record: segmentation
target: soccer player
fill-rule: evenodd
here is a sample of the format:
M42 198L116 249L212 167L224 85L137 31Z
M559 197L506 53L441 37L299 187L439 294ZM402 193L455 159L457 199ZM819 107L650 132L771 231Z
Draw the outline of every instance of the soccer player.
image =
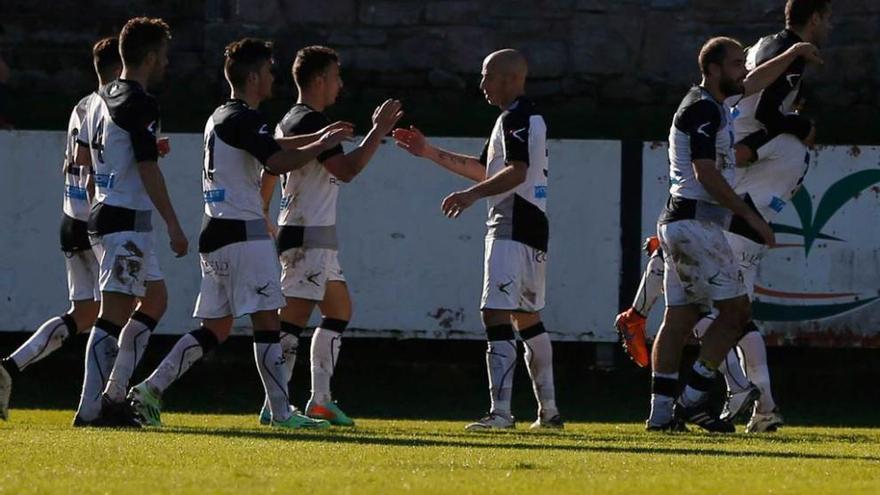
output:
M796 60L767 88L738 102L733 111L737 153L737 166L734 188L737 193L747 195L764 219L771 222L798 189L808 168L809 158L806 147L811 145L815 133L811 122L795 112L806 62L802 58ZM735 351L730 352L720 367L728 387L728 397L721 419L732 419L750 408L753 385L761 392L745 430L749 432L775 431L783 422L772 395L764 341L755 322L750 321ZM824 43L830 30L831 1L789 0L786 5L786 30L766 37L747 50L746 65L749 70L784 52L795 43L805 41L818 46ZM660 251L656 245L648 249L650 259L632 307L619 315L615 323L624 336L628 352L639 365L647 366L647 351L644 341L644 319L661 289L663 269ZM767 248L760 239L741 229L742 223L734 222L725 235L738 262L751 299L760 262ZM697 333L706 328L710 320L704 319L694 328Z
M91 138L89 143L96 193L88 224L88 233L101 250L100 267L101 308L87 345L84 387L74 424L138 426L127 413L125 398L128 381L147 344L149 336L166 310L167 292L153 245L152 212L154 206L166 223L172 251L179 257L187 254L188 244L168 195L163 176L158 164L159 148L156 135L159 128L159 110L157 102L146 90L163 79L167 62L170 28L162 19L140 17L128 20L120 33L119 47L123 68L119 79L102 87L90 105L84 126ZM107 381L103 390L93 390L91 385L102 382L105 376ZM111 371L101 365L107 361L114 363Z
M340 182L348 183L364 170L381 143L403 114L400 101L389 99L376 108L372 117L372 128L357 148L345 154L341 145L324 151L304 167L283 175L281 181L281 206L278 222L277 247L282 266L281 283L287 305L281 310L282 340L285 357L284 384L290 380L298 346L298 338L317 304L322 316L321 324L314 331L311 342L311 393L304 414L341 426L353 426L354 422L332 399L330 384L340 351L342 335L352 316L351 298L338 259L338 246L336 230L337 202ZM276 136L306 135L315 133L330 123L323 112L334 103L343 85L340 75L340 60L335 50L321 46L309 46L298 51L292 66L292 74L299 93L298 100L276 127ZM275 175L263 174L264 206L268 221L268 209L276 181ZM259 416L262 423L268 422L268 397Z
M709 40L700 50L699 61L704 81L689 91L676 112L670 131L670 195L665 209L658 220L658 235L665 265L663 282L666 304L664 319L654 344L651 413L647 423L648 430L681 428L686 420L710 431L732 432L733 425L714 416L707 407L707 393L718 368L745 328L750 318L750 303L741 273L722 230L730 228L733 216L766 245L774 243L774 233L762 216L732 189L731 185L736 164L732 119L725 100L740 94L751 95L770 85L798 57L817 57L815 46L805 43L798 44L746 76L745 57L742 47L736 40L720 37ZM694 365L689 382L676 400L681 352L684 342L703 312L707 312L714 306L717 313L703 335L699 358Z
M260 103L272 95L272 44L255 38L246 38L227 45L224 73L231 90L230 99L216 109L207 122L204 135L203 192L205 215L199 241L202 281L193 316L202 319L201 326L181 338L148 379L131 389L129 397L136 412L147 425L161 425L161 394L198 360L227 338L231 331L234 318L249 315L253 324L254 356L269 404L271 426L284 428L329 428L329 423L298 414L290 408L287 385L284 380L284 361L279 337L280 325L278 310L285 305L280 282L280 266L264 215L260 186L261 171L276 175L298 169L351 135L351 127L338 125L311 140L311 144L299 149L299 137L274 139L264 118L257 110Z
M539 315L545 304L545 279L549 230L546 214L547 178L548 166L545 123L532 102L525 95L525 83L528 69L526 59L516 50L506 49L489 54L483 62L481 88L488 102L502 110L481 157L461 155L433 147L415 127L394 130L394 136L399 146L416 156L429 159L447 170L476 182L474 186L447 196L440 205L445 216L455 218L479 199L488 198L489 213L485 252L481 313L488 340L486 358L490 388L491 409L488 415L465 427L469 430L478 430L516 427L510 406L513 374L517 358L515 327L525 345L525 359L538 405L538 417L531 428L563 428L563 422L556 406L551 342Z
M0 363L0 418L6 419L12 380L27 367L51 354L73 335L91 328L95 323L100 305L100 292L98 288L98 260L92 249L87 232L87 222L94 190L88 153L84 153L78 158L76 154L76 143L87 147L88 138L82 126L89 104L96 95L95 91L79 100L71 113L68 124L67 139L62 170L64 177L63 215L60 230L61 249L65 257L70 308L65 314L54 317L43 323L28 340ZM119 77L122 67L116 38L104 38L95 43L92 50L94 68L98 78L98 88Z

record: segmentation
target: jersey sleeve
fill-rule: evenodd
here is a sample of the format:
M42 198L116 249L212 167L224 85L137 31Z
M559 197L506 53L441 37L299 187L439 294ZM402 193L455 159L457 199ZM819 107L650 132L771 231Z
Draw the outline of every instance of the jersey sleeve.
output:
M716 156L716 137L721 125L721 115L718 106L707 100L702 100L687 108L680 117L681 130L689 137L691 160L705 159L714 160Z
M234 136L235 143L229 143L229 144L246 151L257 159L264 165L271 156L282 149L275 140L264 118L256 110L250 110L241 113L237 119Z
M529 163L529 146L530 124L529 115L524 114L517 112L510 112L502 118L503 146L504 158L505 164L514 161L524 162L528 167Z
M91 101L91 97L84 97L73 110L74 116L78 121L77 127L76 142L81 146L88 147L91 139L90 130L90 126L87 125L87 118L89 107Z
M786 115L781 112L781 106L786 97L796 88L805 70L805 63L803 58L797 58L786 70L782 75L761 93L755 112L755 118L765 126L770 136L781 134L791 134L802 140L809 135L812 125L809 119L797 114L790 114Z
M331 123L327 117L321 113L316 111L310 111L296 121L282 122L280 126L284 136L290 136L310 134L316 133ZM322 163L332 157L341 154L345 154L341 144L324 151L318 155L317 159Z

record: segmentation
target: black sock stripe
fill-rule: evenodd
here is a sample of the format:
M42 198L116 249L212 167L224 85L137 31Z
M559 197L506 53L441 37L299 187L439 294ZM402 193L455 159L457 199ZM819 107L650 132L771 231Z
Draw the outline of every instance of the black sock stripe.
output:
M512 324L504 324L500 325L486 326L487 341L498 341L515 340L515 336L513 326Z
M696 390L703 392L709 391L713 385L715 376L711 377L705 377L693 370L688 380L688 386Z
M298 325L285 321L281 321L281 331L292 335L298 338L300 337L304 329L304 328Z
M219 342L216 336L207 327L201 327L190 332L190 335L192 335L203 349L203 353L206 354L218 346Z
M178 380L183 373L182 365L185 359L188 352L193 349L200 348L204 348L200 345L191 345L183 349L181 353L180 359L177 366L177 372L174 381ZM205 353L203 349L202 357L204 357Z
M49 344L52 340L56 332L62 327L66 326L66 323L62 321L62 322L56 325L50 332L48 338L46 338L42 346L36 354L29 360L20 366L19 369L25 368L33 362L39 359L45 351Z
M327 318L323 318L319 326L320 329L329 330L341 333L346 329L349 322L344 320L339 319Z
M14 380L20 373L20 369L13 359L9 358L4 359L0 360L0 364L6 369L10 376Z
M139 311L136 311L131 317L130 319L141 323L145 325L151 331L155 330L158 323L155 319L146 314Z
M253 337L254 343L263 343L267 344L278 343L280 342L280 332L276 331L258 330L253 330Z
M121 331L122 327L108 320L102 318L98 318L95 323L95 327L100 329L114 338L118 339Z
M514 354L509 367L502 375L499 385L499 395L502 388L503 383L507 380L507 378L515 368L516 364L516 346L514 342L511 346ZM509 357L508 355L503 357Z
M65 314L60 316L64 323L68 328L69 333L68 338L69 338L78 333L79 329L76 321L71 314Z
M145 351L146 345L140 348L140 356L138 350L138 346L135 346L134 350L135 352L135 363L139 363L140 359ZM136 334L134 338L135 344L141 336L145 334L149 335L152 332L148 329L144 329L146 330L142 330L137 334Z
M97 352L92 352L92 358L93 358L101 380L101 385L97 399L102 394L105 387L107 378L104 374L97 357ZM109 335L96 339L91 347L93 350L97 348L100 343L109 338Z
M668 397L677 397L680 392L679 380L675 378L660 377L654 376L651 383L651 393Z
M735 366L739 367L740 365L737 352L734 349L725 356L725 364L730 371L731 366ZM744 384L740 383L738 380L733 380L736 385L742 389L748 388L748 383ZM738 357L733 359L735 360L735 363L731 363L730 360L731 353ZM730 373L728 370L728 377L733 378Z
M524 340L528 340L538 336L547 332L542 322L539 322L534 325L525 329L519 331L520 337Z

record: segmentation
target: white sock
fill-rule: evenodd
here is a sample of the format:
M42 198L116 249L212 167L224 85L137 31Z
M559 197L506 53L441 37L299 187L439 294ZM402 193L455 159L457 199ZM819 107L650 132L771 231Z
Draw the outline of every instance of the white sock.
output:
M85 370L82 390L79 404L77 410L77 416L83 421L93 421L100 416L102 406L101 401L101 396L118 351L117 339L113 334L117 335L120 330L119 326L105 320L99 319L91 331L86 348L85 359Z
M558 411L555 400L555 390L553 372L553 358L552 343L541 322L520 332L525 348L525 359L528 372L532 382L534 393L539 405L538 410L539 418L549 419L557 415Z
M257 367L266 395L269 399L269 403L273 421L281 422L290 418L291 414L289 404L289 399L286 382L283 382L284 370L284 359L282 355L279 332L254 330L254 354Z
M218 345L217 339L211 331L203 327L188 333L180 338L156 369L145 381L154 393L162 395L167 388L184 374L196 362Z
M77 332L76 322L68 315L54 317L42 324L30 338L8 357L15 362L19 370L23 370L28 366L47 356L59 348L65 340Z
M766 354L766 346L762 335L757 331L748 331L737 344L742 353L745 369L748 379L760 389L761 395L757 403L757 412L765 414L771 412L777 407L771 391L771 383Z
M310 352L311 356L311 402L324 405L332 400L330 385L341 346L342 332L324 328L326 320L315 331L312 336Z
M719 370L724 377L727 387L728 393L739 393L748 389L750 384L749 380L746 376L740 363L735 347L726 356L719 366Z
M147 346L151 334L157 323L152 317L140 312L135 312L121 331L119 341L119 351L112 371L109 377L104 393L112 402L119 403L124 402L131 377Z
M280 342L282 350L282 356L284 360L284 372L283 383L289 385L292 375L297 355L299 343L299 337L302 331L302 327L283 322L280 337ZM270 410L269 398L268 395L264 398L263 410Z
M658 248L651 256L644 272L637 292L633 301L633 308L641 315L647 317L657 299L662 292L663 286L664 266L663 261Z
M729 393L736 393L741 392L748 388L749 382L743 371L735 349L731 349L723 362L719 366L719 370L724 377ZM705 316L698 321L693 330L693 334L698 340L702 340L709 326L714 322L716 317L713 313Z
M703 401L706 397L712 381L715 377L716 371L707 367L702 361L698 360L693 364L692 372L687 385L681 395L680 400L683 405L687 407L691 407L696 405Z
M674 399L678 392L679 385L678 383L679 373L668 373L652 372L651 399L649 421L651 425L659 426L667 424L672 420Z
M486 360L489 380L490 398L491 407L490 412L510 416L511 412L512 382L517 360L517 348L512 326L508 324L488 327L487 332L488 339L486 356Z

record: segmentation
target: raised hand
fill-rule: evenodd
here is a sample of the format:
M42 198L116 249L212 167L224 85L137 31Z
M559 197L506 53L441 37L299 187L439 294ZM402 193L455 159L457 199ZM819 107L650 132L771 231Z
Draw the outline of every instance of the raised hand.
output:
M425 157L428 149L428 144L424 135L415 126L410 126L409 129L402 128L395 129L392 134L397 146L405 150L418 157Z
M400 101L392 99L388 99L376 108L372 116L372 121L374 125L381 134L385 135L392 131L393 128L403 115L402 106Z
M354 126L351 122L343 121L337 121L328 125L319 131L318 130L319 135L335 130L340 129L350 129L354 133Z

